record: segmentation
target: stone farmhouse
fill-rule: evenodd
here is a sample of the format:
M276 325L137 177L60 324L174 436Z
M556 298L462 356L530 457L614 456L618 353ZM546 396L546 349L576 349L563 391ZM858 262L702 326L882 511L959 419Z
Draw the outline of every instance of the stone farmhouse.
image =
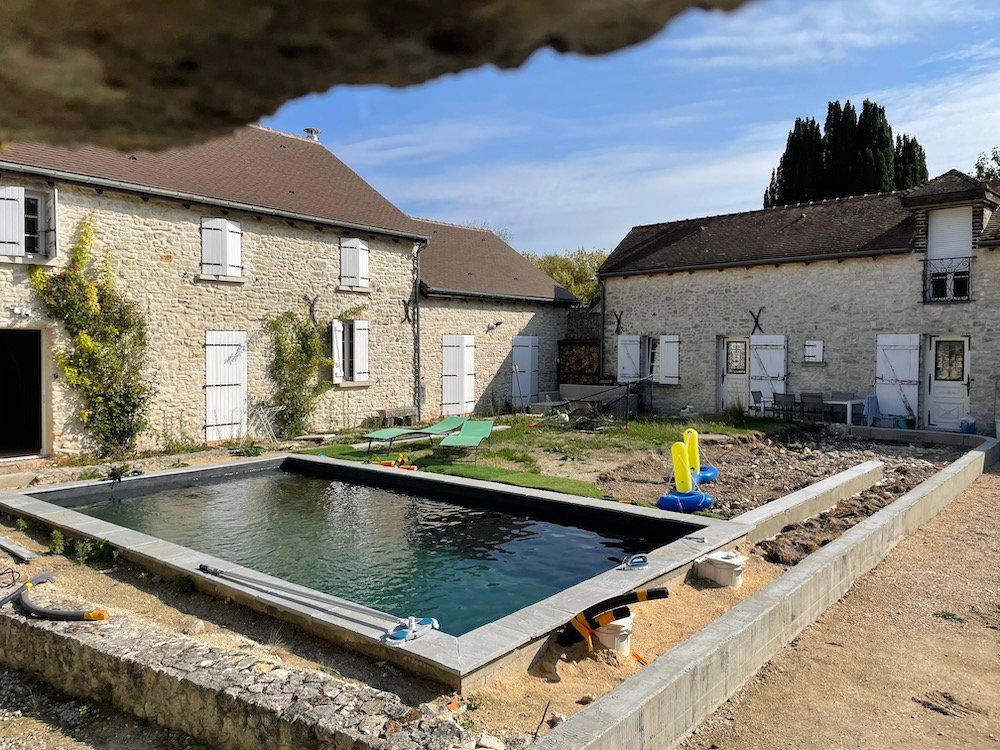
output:
M555 343L563 334L572 296L491 232L415 219L404 214L312 137L297 137L253 125L200 145L159 152L123 153L96 147L73 149L33 143L16 144L0 154L0 385L8 403L0 428L0 457L85 451L88 445L74 392L63 382L52 351L69 343L62 327L47 317L27 278L30 265L61 266L82 219L91 217L97 228L96 253L109 255L119 287L145 312L150 332L150 376L157 389L151 412L151 436L185 437L210 441L237 440L249 434L275 387L268 377L269 347L266 319L287 311L313 312L318 320L332 320L333 385L322 397L313 421L319 431L356 425L386 409L416 410L425 418L537 400L537 391L555 386Z
M955 430L967 414L976 419L979 431L992 431L997 412L997 391L1000 368L1000 303L995 295L1000 286L1000 183L980 182L954 169L916 189L633 227L601 267L603 364L621 383L648 378L656 410L675 413L689 404L704 412L753 407L753 390L769 401L774 393L841 392L877 395L884 420L923 428Z

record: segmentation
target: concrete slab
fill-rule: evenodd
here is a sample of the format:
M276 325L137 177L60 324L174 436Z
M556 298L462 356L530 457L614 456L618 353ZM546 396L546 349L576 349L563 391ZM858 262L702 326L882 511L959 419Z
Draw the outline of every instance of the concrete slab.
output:
M17 489L29 487L37 478L37 474L33 472L14 472L16 473L0 474L0 489Z

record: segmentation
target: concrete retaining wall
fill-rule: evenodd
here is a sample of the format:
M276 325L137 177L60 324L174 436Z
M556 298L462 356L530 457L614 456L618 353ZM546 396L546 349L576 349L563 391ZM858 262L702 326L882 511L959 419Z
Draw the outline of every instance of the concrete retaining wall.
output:
M874 567L903 539L926 522L1000 458L1000 442L990 439L795 566L759 593L745 601L535 743L534 750L628 750L670 748L686 736L800 632L843 595L857 580Z
M747 538L750 543L755 543L778 534L783 527L799 522L823 512L843 500L869 488L884 477L884 464L878 461L869 461L820 481L733 518L733 521L746 524L752 527Z

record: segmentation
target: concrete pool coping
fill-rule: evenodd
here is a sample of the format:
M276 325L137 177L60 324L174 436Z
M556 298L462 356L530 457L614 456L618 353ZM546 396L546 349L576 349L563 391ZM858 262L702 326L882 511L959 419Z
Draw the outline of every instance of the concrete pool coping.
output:
M149 535L93 518L68 508L107 498L110 481L75 482L28 490L0 492L0 511L48 525L72 536L105 541L117 548L125 559L165 576L188 575L200 590L289 622L321 636L463 691L485 683L501 669L530 660L552 632L564 625L578 612L602 600L671 578L688 568L696 558L746 537L750 527L746 524L573 496L554 492L424 472L411 472L312 455L285 454L208 466L173 469L122 479L122 489L178 487L190 481L279 469L394 488L449 500L475 493L476 505L516 512L558 512L568 524L606 522L618 527L639 523L646 532L654 524L682 524L692 528L686 536L650 551L648 568L606 571L524 608L458 637L436 630L397 648L385 645L379 638L399 620L394 615L364 615L334 606L321 607L305 598L316 591ZM257 579L262 587L207 574L198 568L203 564ZM274 586L285 588L287 596L276 592Z

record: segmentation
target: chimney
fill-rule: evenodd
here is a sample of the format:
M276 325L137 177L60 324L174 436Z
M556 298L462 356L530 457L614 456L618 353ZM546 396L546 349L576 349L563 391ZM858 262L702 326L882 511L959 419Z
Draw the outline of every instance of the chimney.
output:
M304 132L308 140L319 142L320 129L312 127L304 128Z

